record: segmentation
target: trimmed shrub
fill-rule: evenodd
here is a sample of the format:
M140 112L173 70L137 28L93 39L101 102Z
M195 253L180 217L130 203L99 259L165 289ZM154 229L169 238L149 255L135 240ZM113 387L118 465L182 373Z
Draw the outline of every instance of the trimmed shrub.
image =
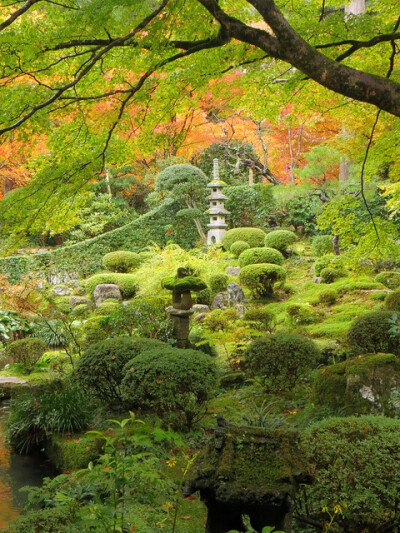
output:
M375 282L381 283L390 289L396 289L400 287L400 272L390 271L383 271L378 274L375 278Z
M217 368L210 356L193 349L180 349L162 346L149 349L127 363L124 370L125 374L121 388L124 399L130 407L152 408L166 423L171 423L178 428L191 428L194 422L203 414L206 403L213 393L217 383Z
M102 274L97 274L87 279L85 283L85 286L87 293L92 295L97 285L102 284L116 284L120 289L121 293L123 297L128 299L134 297L136 293L137 287L136 288L135 278L133 274L116 273L100 273Z
M393 311L374 311L366 314L358 318L352 323L348 333L348 342L353 351L358 354L367 353L392 353L398 355L400 354L400 338L390 335L389 331L391 327L389 320L393 315Z
M83 318L87 318L89 315L91 311L88 305L86 304L79 304L72 309L71 314L74 318L78 319Z
M118 300L114 299L108 299L104 301L94 310L94 314L97 315L105 316L109 315L118 309L121 305L121 304Z
M287 248L293 244L297 239L296 234L291 231L287 230L274 230L266 235L264 241L264 245L267 247L274 248L282 252L285 252Z
M227 286L229 282L229 277L227 274L222 273L218 274L215 274L209 277L209 284L210 288L213 293L218 293L226 290Z
M400 459L400 421L377 416L362 416L360 417L332 418L318 422L303 432L301 438L301 449L304 454L304 458L315 474L316 482L303 488L299 497L298 507L304 510L307 518L317 523L330 523L332 531L360 532L371 533L379 531L395 531L398 524L398 511L397 504L399 496L400 472L398 466Z
M247 322L255 329L261 331L272 333L275 327L276 323L276 318L273 312L269 310L265 307L260 307L256 308L253 308L246 311L243 318Z
M286 390L292 389L300 380L306 376L313 367L319 355L319 350L316 344L310 339L304 336L295 333L280 332L266 337L258 338L252 341L245 351L243 365L247 372L251 375L260 378L267 390L273 391Z
M233 243L239 241L243 241L247 243L250 248L263 246L264 243L265 233L262 229L247 227L249 228L243 227L245 228L235 228L227 231L224 235L222 239L222 244L225 250L230 250Z
M28 512L21 515L8 526L7 533L36 533L40 531L42 533L71 533L71 523L74 519L74 513L70 506L58 506L54 508L37 509Z
M230 248L230 252L237 257L239 257L242 252L250 248L250 246L247 242L243 241L237 241L232 244Z
M322 269L329 267L333 267L339 270L343 270L343 257L332 254L327 254L318 258L314 265L314 272L316 276L320 276Z
M208 286L206 288L202 290L197 292L196 297L196 303L206 305L211 305L212 299L212 295L211 290Z
M244 267L251 264L258 264L263 263L276 264L281 266L284 262L284 258L282 254L277 249L264 247L258 248L253 248L246 250L240 255L239 259L239 263L240 267Z
M111 334L108 317L100 315L95 315L88 318L84 323L81 331L83 336L82 341L85 347L99 342L107 339Z
M318 297L319 303L329 305L333 305L336 301L338 297L338 292L334 289L324 289L319 293Z
M82 354L76 365L74 373L74 377L81 386L102 402L109 406L121 406L122 402L121 383L124 376L124 366L127 362L147 348L152 347L159 347L164 348L165 345L159 341L151 339L135 339L124 337L118 337L105 340L92 345Z
M141 257L136 253L129 251L116 251L107 253L103 258L103 264L104 268L112 272L123 273L131 272L133 270L138 267L141 262Z
M312 306L307 304L301 304L291 303L286 305L286 311L289 317L291 324L296 326L299 325L304 325L311 324L317 322L319 318L318 313L314 310Z
M398 290L388 294L387 295L384 302L385 309L392 311L400 312L400 290Z
M312 250L314 256L319 257L323 256L327 254L333 254L334 250L332 241L333 237L330 235L319 235L314 237L311 241Z
M248 265L242 268L239 275L240 283L252 291L253 297L268 297L272 295L275 282L283 282L286 278L286 270L282 267L278 265L263 263L259 264L253 265Z
M339 278L343 276L343 272L340 270L335 268L327 267L323 269L322 269L320 273L320 277L321 277L323 283L328 283L326 284L332 283Z
M47 350L47 345L43 340L35 338L24 338L10 343L7 347L6 351L6 355L12 358L13 362L20 364L25 370L31 370L41 357Z
M212 332L224 331L232 329L233 323L238 317L236 308L229 308L224 310L222 309L215 309L206 315L203 322L205 328Z

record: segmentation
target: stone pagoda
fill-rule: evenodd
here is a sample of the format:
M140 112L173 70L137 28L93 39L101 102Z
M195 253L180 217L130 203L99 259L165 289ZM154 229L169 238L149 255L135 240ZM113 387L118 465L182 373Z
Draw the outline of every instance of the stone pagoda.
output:
M213 164L213 180L206 186L211 189L211 193L207 198L210 203L210 207L207 212L210 216L210 222L208 225L209 229L207 235L207 245L219 243L226 231L227 225L225 221L225 216L231 213L224 208L224 203L228 198L222 193L222 189L226 186L225 182L219 179L219 163L218 159L214 159Z

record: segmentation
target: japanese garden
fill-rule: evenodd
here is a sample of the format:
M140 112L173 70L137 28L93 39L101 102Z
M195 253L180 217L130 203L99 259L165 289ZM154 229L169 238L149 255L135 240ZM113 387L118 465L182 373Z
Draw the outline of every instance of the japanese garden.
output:
M0 530L9 533L319 533L400 533L400 5L394 0L0 0Z

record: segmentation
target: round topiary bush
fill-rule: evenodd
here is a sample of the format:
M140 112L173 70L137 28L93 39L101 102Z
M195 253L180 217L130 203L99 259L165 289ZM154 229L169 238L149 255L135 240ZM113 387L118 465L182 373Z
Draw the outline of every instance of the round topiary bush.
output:
M264 245L267 247L274 248L282 252L285 252L287 248L293 244L297 240L297 236L292 231L286 230L274 230L266 235L264 241Z
M276 323L276 318L273 312L265 307L256 307L258 308L253 308L246 311L243 318L247 322L249 322L252 327L257 330L266 332L271 333L275 327Z
M330 235L319 235L314 237L311 241L312 251L314 256L319 257L328 254L333 254L334 250L332 241L333 237Z
M300 334L283 332L280 332L275 334L258 338L252 341L245 351L243 363L245 370L251 375L260 378L266 388L271 391L286 390L292 389L300 380L306 376L313 367L319 355L319 350L316 344L310 339Z
M222 244L225 250L230 250L233 243L239 241L246 242L250 248L263 246L264 243L265 233L263 230L258 228L244 227L245 228L235 228L227 231L224 235L222 239Z
M383 271L385 272L381 272L375 277L375 281L381 283L390 289L396 289L400 287L400 272L390 271Z
M257 248L253 248L243 251L239 258L239 263L240 267L244 267L252 264L267 263L272 264L283 265L284 261L284 257L279 250L273 248L261 247L260 248L256 247Z
M196 302L197 304L210 305L212 301L212 295L211 291L209 287L206 287L206 288L202 290L197 292L196 297Z
M400 354L400 337L392 336L389 332L391 325L389 322L393 315L393 311L375 311L366 314L353 321L348 333L348 342L353 351L357 354L374 353L392 353L398 355Z
M319 321L319 316L312 306L308 304L303 304L291 303L286 305L286 311L289 317L291 325L305 325L314 323Z
M392 311L400 312L400 290L397 290L393 292L388 294L387 295L384 302L385 309Z
M26 338L14 341L9 344L6 349L6 355L12 358L13 362L20 364L26 372L31 369L38 362L41 357L47 350L47 345L43 340L36 338Z
M318 297L319 303L329 305L333 305L336 301L338 297L338 292L334 289L324 289L319 293Z
M250 248L250 246L247 242L243 241L237 241L232 244L229 251L237 257L239 257L242 252Z
M302 433L300 446L305 460L315 474L315 483L303 487L297 497L300 515L316 523L329 523L332 531L361 532L395 531L398 524L398 505L400 478L400 470L398 466L400 459L400 421L378 416L351 417L326 419L313 425ZM304 522L300 521L297 525L300 528Z
M87 391L102 402L109 406L121 406L122 402L121 383L125 374L123 369L125 364L134 357L138 355L147 348L151 346L155 346L163 348L165 345L159 341L151 339L134 339L126 337L116 337L99 342L90 346L83 352L76 365L74 372L74 377L79 384Z
M332 254L327 254L318 258L314 265L314 272L316 276L320 276L321 272L324 268L331 267L335 268L340 271L343 271L343 257Z
M239 275L240 283L251 290L254 297L268 297L272 295L274 286L275 283L284 281L286 277L286 271L282 266L266 263L260 263L262 264L248 265L242 268Z
M227 286L229 282L229 277L228 275L223 273L218 273L220 274L215 274L209 277L209 286L212 292L215 294L226 290Z
M320 273L320 276L322 280L322 282L327 284L332 283L338 279L339 278L343 276L343 272L335 268L329 267L325 267L327 268L322 269Z
M216 366L211 357L196 350L189 349L165 348L156 347L147 350L127 363L124 369L125 376L121 388L124 400L131 407L139 407L151 409L167 422L172 423L175 427L190 429L195 421L203 414L206 403L215 390L218 375Z
M111 314L112 313L122 305L118 300L112 299L108 299L104 301L94 310L94 314L97 315L106 316Z
M112 272L123 273L131 272L134 269L138 267L141 261L141 257L136 253L129 251L114 251L106 254L103 258L103 267Z
M85 288L87 293L92 295L97 285L102 284L116 284L120 289L123 298L132 298L136 295L137 288L134 274L122 273L100 273L102 274L97 274L87 279L85 283Z

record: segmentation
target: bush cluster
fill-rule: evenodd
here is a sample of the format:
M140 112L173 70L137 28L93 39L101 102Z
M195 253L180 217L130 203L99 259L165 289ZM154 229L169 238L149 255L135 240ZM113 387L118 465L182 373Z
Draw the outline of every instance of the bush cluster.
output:
M125 365L124 372L125 376L122 382L121 387L124 400L129 407L152 409L165 421L180 429L191 428L196 419L203 413L206 403L214 391L217 381L217 369L211 357L199 351L190 349L179 349L166 346L159 346L148 349L132 359Z
M230 250L233 243L239 241L246 242L250 248L263 246L264 243L265 233L263 230L258 228L244 227L245 228L235 228L227 231L224 235L222 239L222 244L225 250Z
M28 371L32 369L34 365L38 362L47 349L47 345L43 340L36 338L24 338L10 343L7 347L6 351L6 355L12 358L13 362L21 365L24 370Z
M267 247L274 248L284 253L290 245L291 246L297 240L297 236L292 231L286 230L274 230L266 235L264 241L264 245Z
M120 289L123 298L132 298L136 295L137 288L134 275L126 273L100 273L102 274L97 274L87 279L85 283L85 288L87 293L92 295L97 285L102 284L113 284L117 285Z
M107 253L103 258L103 264L104 268L112 272L122 273L126 273L130 272L139 266L141 261L141 257L136 253L129 251L116 251Z
M126 337L116 337L103 340L91 345L83 352L76 365L74 372L74 378L82 388L107 405L111 407L116 406L120 406L123 402L121 390L121 383L124 377L124 365L145 348L151 346L164 346L160 341L149 339L134 339Z
M400 459L400 421L378 416L362 416L360 417L331 418L315 424L302 433L301 444L305 459L315 473L316 482L306 487L299 496L299 509L306 509L307 518L322 523L328 523L333 518L332 530L339 531L358 532L395 531L398 520L397 502L400 473L398 466ZM334 509L339 503L343 511L335 514Z
M218 273L220 274L215 274L209 277L209 286L213 294L214 293L215 294L226 290L227 286L229 282L229 277L228 275L223 273Z
M397 290L390 293L385 297L384 305L386 310L394 311L396 312L400 312L400 290Z
M272 296L275 282L283 282L286 278L286 271L282 266L266 263L262 264L248 265L242 268L239 275L240 283L249 289L250 289L254 297L267 297Z
M314 266L314 272L316 276L320 276L323 269L330 267L338 269L339 271L343 271L343 257L332 254L325 254L317 259Z
M271 391L288 390L292 389L301 379L305 377L312 368L319 355L319 350L317 346L311 339L296 333L279 332L275 334L253 340L246 350L243 363L246 370L250 375L260 378L266 388Z
M240 267L244 267L248 265L254 264L265 263L274 264L282 266L284 262L284 258L282 254L277 249L264 247L258 247L243 251L239 258L239 263Z
M301 304L291 303L286 305L286 311L289 317L291 323L296 326L299 325L304 325L311 324L317 322L319 317L317 313L310 304Z
M390 289L396 289L400 287L400 272L392 271L383 271L378 274L375 278L375 282L381 283Z
M318 297L319 303L329 305L333 305L336 301L338 297L338 292L334 289L324 289L319 293Z
M333 254L334 250L333 248L332 237L331 235L319 235L314 237L311 241L313 255L317 257L323 256L327 254Z
M255 329L265 332L272 333L275 327L276 323L276 318L273 312L266 307L256 307L258 308L253 308L246 311L243 318L247 322Z
M338 279L343 276L343 271L337 268L328 267L321 269L320 275L322 282L328 284L332 283Z
M348 342L353 351L357 354L374 353L392 353L398 355L400 354L400 337L392 336L389 332L391 326L389 322L393 315L393 311L375 311L366 314L356 319L351 325L348 334Z

